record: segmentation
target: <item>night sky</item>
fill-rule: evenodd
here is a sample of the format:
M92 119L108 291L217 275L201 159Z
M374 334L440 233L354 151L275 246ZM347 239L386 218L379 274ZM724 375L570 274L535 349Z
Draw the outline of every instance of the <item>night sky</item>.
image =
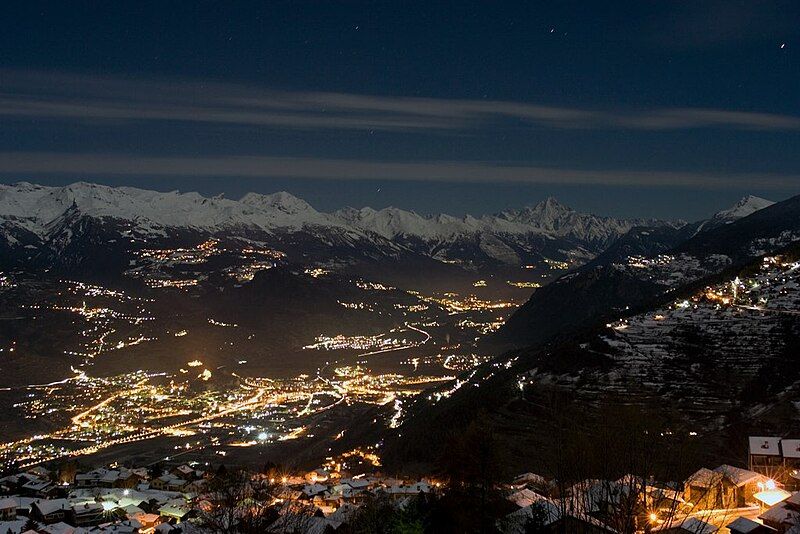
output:
M423 212L484 213L531 204L551 195L576 208L602 214L700 218L750 193L777 200L800 193L800 2L743 1L605 2L427 2L132 2L5 2L0 32L0 180L63 184L78 180L240 197L244 192L288 190L324 211L347 205L396 206Z

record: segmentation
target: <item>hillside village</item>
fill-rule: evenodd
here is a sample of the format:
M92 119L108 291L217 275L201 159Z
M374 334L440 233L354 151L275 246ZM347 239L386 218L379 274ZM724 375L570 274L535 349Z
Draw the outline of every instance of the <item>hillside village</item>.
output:
M354 532L351 527L361 510L378 498L396 510L419 509L420 503L440 498L452 489L445 481L429 478L415 479L397 478L381 474L378 467L350 471L347 464L333 461L307 473L289 473L270 465L261 472L250 472L242 479L230 478L224 465L214 468L196 463L141 467L108 466L80 472L70 465L54 471L38 466L0 478L0 532L12 534L71 534L110 533L119 534L243 532L235 524L255 509L267 523L264 531L286 533ZM699 468L682 482L662 481L629 473L615 480L586 479L569 484L529 472L494 487L503 502L495 519L495 531L510 534L537 532L635 533L646 532L710 534L798 534L800 523L800 440L775 437L750 437L748 467L727 465ZM220 530L219 517L227 517L229 530Z

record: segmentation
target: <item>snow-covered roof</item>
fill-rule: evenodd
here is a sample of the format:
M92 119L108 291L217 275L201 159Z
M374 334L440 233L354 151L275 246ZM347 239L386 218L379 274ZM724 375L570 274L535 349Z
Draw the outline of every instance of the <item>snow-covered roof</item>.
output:
M789 458L800 458L800 439L781 439L781 449L784 457Z
M781 438L775 437L751 436L749 439L749 450L751 455L777 456L781 456L780 445Z
M710 470L706 468L699 468L696 472L689 476L685 483L689 486L692 486L706 488L710 487L720 482L724 477L723 473Z
M47 534L82 534L86 531L84 529L79 527L75 527L64 522L59 522L54 524L53 524L40 528L39 532Z
M23 517L22 519L18 519L11 521L0 521L0 531L4 534L10 532L13 534L19 534L23 531L24 527L27 523L27 519Z
M522 508L527 507L534 503L545 499L545 497L527 488L522 489L514 492L507 496L507 499Z
M158 511L161 515L179 518L183 517L191 511L191 508L185 505L175 503L171 503L160 507Z
M725 464L723 464L714 469L715 472L723 474L737 486L741 486L754 481L765 481L769 478L753 471Z
M0 510L10 509L13 508L15 509L19 507L19 499L15 497L6 497L4 498L0 498Z
M310 485L305 485L301 491L308 496L313 496L325 492L328 488L328 486L321 484L308 484Z
M783 501L767 510L759 516L759 519L777 524L795 524L800 523L800 512L793 510L787 505L787 501Z
M38 499L31 503L37 507L41 514L48 515L54 512L61 510L65 511L70 509L71 505L67 499L59 498L61 499Z
M762 524L742 516L725 526L730 530L737 533L746 534L755 531L755 530L763 528Z

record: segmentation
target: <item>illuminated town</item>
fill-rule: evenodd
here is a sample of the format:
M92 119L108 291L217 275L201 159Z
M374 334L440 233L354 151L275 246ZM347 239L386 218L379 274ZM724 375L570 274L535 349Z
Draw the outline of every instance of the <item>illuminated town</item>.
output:
M431 2L419 1L101 2L3 2L0 37L0 534L800 534L800 1Z

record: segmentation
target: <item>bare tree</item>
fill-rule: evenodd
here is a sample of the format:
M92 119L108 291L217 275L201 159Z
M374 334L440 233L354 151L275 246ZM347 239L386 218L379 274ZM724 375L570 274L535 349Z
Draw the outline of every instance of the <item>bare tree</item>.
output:
M263 477L253 476L245 471L229 471L216 476L210 481L208 493L202 497L206 500L201 506L199 523L210 532L222 534L252 534L263 533L278 517L274 495L276 486Z

